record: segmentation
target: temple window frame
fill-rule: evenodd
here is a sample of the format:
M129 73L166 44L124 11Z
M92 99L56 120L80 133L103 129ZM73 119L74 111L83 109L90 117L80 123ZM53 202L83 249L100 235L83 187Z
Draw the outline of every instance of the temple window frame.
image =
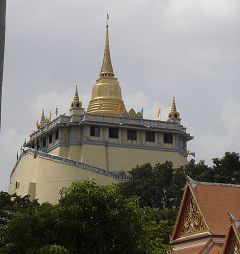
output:
M114 139L118 139L119 137L119 129L114 127L110 127L109 130L109 138Z
M129 140L136 141L137 139L137 130L134 130L131 129L127 130L127 139Z
M145 134L145 141L148 142L155 142L155 136L156 136L154 131L146 131Z
M90 136L93 137L100 137L100 127L98 126L90 126Z
M173 134L171 133L164 133L164 137L163 140L164 138L164 143L167 144L173 144Z

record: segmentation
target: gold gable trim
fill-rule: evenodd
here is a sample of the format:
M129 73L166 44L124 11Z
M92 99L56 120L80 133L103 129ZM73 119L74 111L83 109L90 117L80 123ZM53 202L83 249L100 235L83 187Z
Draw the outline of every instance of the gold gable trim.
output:
M237 242L237 240L234 234L232 241L230 249L229 254L240 254L240 250L239 245Z
M191 196L189 201L181 227L180 236L184 236L196 233L203 232L208 230L207 226L203 218L195 200L194 200L193 196Z
M229 254L240 254L240 239L238 229L236 227L235 223L232 223L233 235L231 242L231 245Z
M230 224L228 232L226 236L223 248L222 254L240 254L240 247L239 234L236 229L234 223L233 223L231 224Z
M172 242L179 238L201 233L206 232L213 233L204 215L201 210L198 199L197 198L194 192L193 188L191 184L188 179L186 184L178 215L177 217L176 224L175 224L172 236ZM190 201L192 199L194 203L200 217L204 226L202 229L198 228L198 230L191 232L187 233L186 230L183 230L184 221L189 207ZM197 221L196 224L198 225Z

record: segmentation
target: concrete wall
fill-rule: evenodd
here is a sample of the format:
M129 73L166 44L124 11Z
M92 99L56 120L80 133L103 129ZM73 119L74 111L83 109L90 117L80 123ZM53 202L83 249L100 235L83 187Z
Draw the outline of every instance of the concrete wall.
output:
M187 158L175 151L168 151L145 149L131 148L120 146L100 145L88 144L84 144L80 146L59 147L50 152L50 153L64 157L73 159L88 164L98 167L106 169L119 171L123 170L126 171L131 169L137 165L141 165L148 162L153 165L157 163L163 163L167 160L172 162L175 167L181 166L187 164Z
M59 192L62 188L70 186L72 182L78 180L82 181L87 180L90 178L94 180L97 184L101 185L110 184L118 181L110 177L95 173L88 170L83 169L64 164L48 159L38 158L34 159L32 154L24 154L21 158L10 180L9 193L15 193L15 192L19 195L30 195L32 199L37 198L41 203L47 201L51 203L57 203L60 197ZM18 183L18 188L16 188L16 183Z

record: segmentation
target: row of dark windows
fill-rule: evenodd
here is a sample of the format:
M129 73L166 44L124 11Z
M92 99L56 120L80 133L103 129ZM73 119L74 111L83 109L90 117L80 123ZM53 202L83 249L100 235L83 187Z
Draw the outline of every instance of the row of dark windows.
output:
M48 144L50 144L53 142L53 138L54 136L56 142L59 138L59 132L58 130L56 131L55 132L48 135ZM42 143L42 147L43 147L47 146L47 137L45 137L41 139ZM37 148L40 148L40 144L38 139L37 142ZM35 148L35 142L32 143L32 148Z
M100 127L96 126L91 126L90 129L90 136L95 137L100 137ZM118 139L119 135L118 128L109 128L109 138L111 138ZM145 136L146 142L155 142L155 132L149 131L147 131ZM127 130L127 139L130 140L137 140L137 131L135 130ZM172 144L173 142L173 134L165 133L164 136L164 143Z

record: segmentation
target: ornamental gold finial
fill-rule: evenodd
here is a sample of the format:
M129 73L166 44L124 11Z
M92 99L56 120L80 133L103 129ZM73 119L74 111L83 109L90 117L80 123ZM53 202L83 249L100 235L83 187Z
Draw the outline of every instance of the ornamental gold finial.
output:
M72 102L71 105L72 108L77 108L82 107L82 103L79 98L78 92L78 88L76 84L76 88L74 97Z
M46 116L45 118L44 109L42 109L42 113L41 118L39 123L38 124L38 120L36 125L37 127L39 129L49 123L49 118L48 120Z
M105 47L103 61L101 70L100 75L100 77L114 77L113 69L111 61L110 53L109 40L109 31L108 33L109 26L108 19L109 21L109 16L107 13L106 26L106 34Z
M124 103L122 99L121 89L117 77L114 75L111 61L109 43L109 36L108 32L109 26L108 22L109 16L107 13L106 28L106 39L105 44L103 61L100 74L100 78L97 79L95 84L92 90L92 96L88 106L87 112L91 114L111 116L120 116L126 111Z
M43 124L45 121L44 109L42 109L42 114L40 122L40 124Z
M172 101L171 111L172 113L176 113L177 112L175 100L175 97L173 97L173 103Z
M170 122L179 123L179 125L181 121L180 114L177 110L175 101L175 97L173 97L173 99L170 113L168 115L168 121Z

